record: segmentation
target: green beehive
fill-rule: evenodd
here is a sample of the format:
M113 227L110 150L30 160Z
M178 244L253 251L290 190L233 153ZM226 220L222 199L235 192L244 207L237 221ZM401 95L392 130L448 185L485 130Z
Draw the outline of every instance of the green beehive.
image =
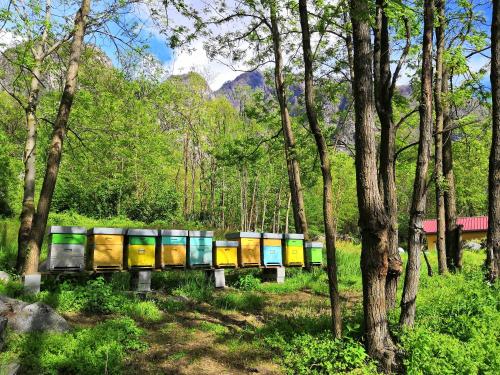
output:
M317 266L321 266L323 262L323 243L319 242L306 242L304 246L305 248L306 261L306 265L309 267Z

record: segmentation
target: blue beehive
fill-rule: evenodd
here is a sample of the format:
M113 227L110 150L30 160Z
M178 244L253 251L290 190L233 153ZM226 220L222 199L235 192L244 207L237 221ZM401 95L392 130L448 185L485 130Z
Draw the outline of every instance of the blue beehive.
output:
M282 256L282 241L283 235L279 233L262 233L262 256L261 256L263 267L281 267L283 263Z
M189 231L188 265L192 268L211 268L213 264L212 249L213 231Z

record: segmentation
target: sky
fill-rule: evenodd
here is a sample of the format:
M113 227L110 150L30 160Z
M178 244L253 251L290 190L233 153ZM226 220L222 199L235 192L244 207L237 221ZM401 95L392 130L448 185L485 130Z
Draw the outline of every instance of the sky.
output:
M151 54L159 63L164 75L188 73L190 71L196 71L205 77L212 90L217 90L227 81L232 80L242 72L236 71L219 61L210 61L205 53L202 40L196 40L190 47L190 51L184 50L173 50L168 46L167 37L160 32L160 28L152 21L149 7L143 4L134 7L130 13L128 21L137 22L140 26L140 37L148 46L147 52ZM91 41L104 50L116 66L120 64L115 44L102 35L95 35ZM477 54L469 62L473 70L478 70L487 63L488 58ZM20 39L8 33L0 31L0 44L9 44ZM487 0L474 0L482 3L481 8L489 22L491 18L491 3ZM171 12L169 16L174 23L187 25L188 21L184 20L179 16ZM401 73L400 84L407 84L413 72L407 71ZM119 35L120 31L117 26L110 25L110 32ZM201 8L206 0L195 0L190 2ZM162 4L158 1L157 8L159 14L166 13ZM143 64L148 70L151 65ZM6 1L0 0L0 6ZM154 5L155 0L151 0Z

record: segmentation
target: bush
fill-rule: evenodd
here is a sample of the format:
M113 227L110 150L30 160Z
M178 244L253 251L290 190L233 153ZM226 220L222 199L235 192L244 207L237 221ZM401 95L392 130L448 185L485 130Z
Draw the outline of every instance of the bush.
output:
M240 276L235 284L236 287L242 290L249 291L255 290L260 286L261 282L261 280L250 273L243 276Z
M281 354L279 360L288 374L333 374L349 372L376 373L376 367L374 363L370 361L368 356L363 346L359 343L349 338L339 340L332 337L330 333L325 332L319 335L303 334L294 336L291 340L284 338L278 334L266 337L265 341L267 345Z
M143 331L137 327L133 320L129 318L120 318L97 324L95 327L77 330L71 333L40 333L14 336L10 338L7 352L0 355L0 362L5 363L17 357L23 374L105 374L121 374L123 370L123 364L127 351L144 349L145 345L140 340Z
M473 373L492 374L497 373L500 366L500 289L498 283L491 286L484 282L484 277L481 268L466 266L462 273L430 278L423 278L417 306L417 313L415 329L402 332L400 340L407 354L405 362L410 374L469 374Z

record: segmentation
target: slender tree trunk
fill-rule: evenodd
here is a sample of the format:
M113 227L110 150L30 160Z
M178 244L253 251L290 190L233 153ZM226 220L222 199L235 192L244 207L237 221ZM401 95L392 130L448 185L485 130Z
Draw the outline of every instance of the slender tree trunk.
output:
M447 272L446 255L446 244L445 240L446 222L443 182L443 128L444 124L443 103L446 98L443 97L443 59L445 44L445 29L446 25L445 12L445 0L437 0L436 4L439 23L435 30L436 36L436 77L434 85L435 115L435 153L434 157L435 171L434 175L435 181L437 228L437 234L436 247L438 262L438 270L439 274L443 274Z
M368 354L379 361L386 372L390 372L396 362L396 348L390 335L387 319L385 289L388 266L389 248L388 250L389 221L379 189L377 173L377 155L375 143L374 103L373 96L372 67L372 52L368 3L364 0L351 0L351 15L353 34L354 60L354 73L353 90L355 105L355 121L356 173L359 220L362 237L361 265L363 289L364 331Z
M188 182L189 164L188 160L189 156L189 152L188 148L189 142L189 136L187 131L184 138L183 153L183 164L184 168L183 189L183 213L184 219L188 219L188 203L189 199L188 196Z
M488 279L493 282L498 278L500 270L500 84L499 80L500 70L500 5L497 1L493 1L492 23L491 30L491 71L490 75L492 92L492 141L489 164L489 225L487 241L487 258L486 263L488 270Z
M285 221L285 233L288 233L289 231L289 216L291 201L292 197L290 192L288 195L286 214Z
M264 232L264 228L266 215L266 207L267 209L266 203L267 205L267 200L268 199L264 198L263 205L262 216L260 232Z
M445 212L445 220L446 228L445 232L446 254L447 270L455 270L455 255L458 248L457 237L457 226L456 221L457 217L456 202L456 196L455 181L453 167L453 152L452 154L453 135L449 104L448 100L443 100L443 126L444 130L443 135L443 173L446 183L446 188L444 192ZM445 66L443 70L442 94L445 99L448 95L449 89L449 76L448 71Z
M276 4L272 3L270 7L270 17L272 29L272 35L275 63L274 70L276 93L279 104L283 132L290 187L290 191L293 199L292 203L294 214L295 230L299 233L303 233L305 238L309 238L307 221L306 217L300 173L300 166L296 154L296 144L291 125L291 121L288 110L286 90L283 74L283 60L281 46L281 40L276 11Z
M36 146L37 130L36 111L38 103L40 67L41 61L36 61L33 70L33 76L31 80L30 93L25 111L27 130L27 136L26 140L23 160L25 169L22 210L20 216L20 226L18 234L18 248L16 268L20 273L22 271L25 259L25 255L29 240L35 211L35 192L36 170Z
M379 177L380 190L384 200L384 205L389 221L388 245L389 249L389 267L386 282L386 302L388 309L392 309L395 305L398 281L402 271L402 263L398 248L397 199L395 177L395 141L396 131L393 116L392 100L394 92L390 67L389 21L384 8L384 0L377 0L375 36L374 41L374 71L375 103L381 126Z
M314 136L321 165L321 169L323 180L323 213L326 244L328 277L329 283L329 290L332 319L332 333L337 338L342 337L342 325L340 303L340 296L338 287L336 254L335 241L336 236L333 213L333 198L331 169L327 144L319 124L314 103L313 68L313 57L310 40L310 32L308 19L307 0L299 0L300 24L301 22L304 69L305 98L306 110L310 128Z
M31 72L32 75L30 85L30 89L27 104L25 111L27 135L25 145L23 160L25 173L24 174L23 200L20 218L20 226L18 234L18 249L16 267L17 271L21 273L24 265L26 252L32 227L33 220L35 213L35 193L36 171L36 156L37 124L36 113L39 101L40 82L41 76L42 64L45 57L45 46L48 37L49 31L48 27L51 20L51 1L47 0L45 8L45 23L41 37L34 50L34 65Z
M408 258L401 307L400 325L413 326L415 318L417 296L420 272L420 257L423 241L423 220L426 208L426 199L428 184L427 178L429 164L433 122L432 113L432 47L434 16L434 0L424 0L424 27L421 90L419 143L417 161L409 223Z
M24 269L24 274L30 274L38 272L39 255L45 231L60 164L62 153L63 143L66 133L66 129L74 97L77 87L77 79L81 55L83 50L83 44L88 14L90 10L90 0L82 0L80 9L77 11L75 19L75 30L70 49L69 63L66 74L66 81L59 108L53 129L51 143L48 153L46 170L35 217L30 235L30 239L28 244L26 261Z

